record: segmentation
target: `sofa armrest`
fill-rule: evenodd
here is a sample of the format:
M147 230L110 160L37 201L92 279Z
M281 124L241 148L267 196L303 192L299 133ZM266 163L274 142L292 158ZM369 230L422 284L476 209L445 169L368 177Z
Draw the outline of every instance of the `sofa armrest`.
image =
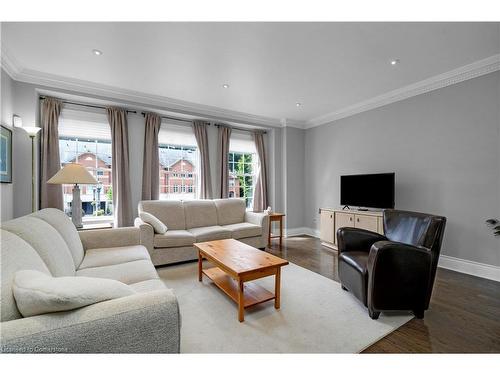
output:
M373 244L378 241L388 240L386 237L375 232L372 232L367 230L348 227L342 227L337 230L337 241L339 256L342 252L353 251L363 251L368 252Z
M141 245L140 228L130 227L124 227L122 228L104 229L100 229L84 231L79 231L80 238L83 244L84 250L96 248Z
M244 220L249 223L261 226L262 228L261 243L261 247L265 247L268 241L269 229L269 214L262 212L258 212L246 211Z
M1 324L1 351L13 353L170 353L178 353L180 349L180 317L177 299L169 289L147 292L91 305L73 311L46 314L3 322Z
M152 253L154 247L153 244L154 238L155 232L154 234L154 229L150 224L146 223L141 219L137 217L134 222L134 226L140 230L140 244L146 247L150 254Z

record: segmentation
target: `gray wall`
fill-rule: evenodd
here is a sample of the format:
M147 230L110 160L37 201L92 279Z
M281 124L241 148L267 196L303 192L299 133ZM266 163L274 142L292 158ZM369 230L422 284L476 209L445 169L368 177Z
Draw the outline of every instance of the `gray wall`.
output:
M390 172L396 172L396 208L440 214L448 218L443 250L443 254L463 259L500 266L500 240L493 237L484 223L485 219L500 216L500 98L499 94L500 72L496 72L441 89L307 130L305 137L305 226L317 228L318 207L339 207L339 176L343 174Z
M304 149L305 130L291 127L286 127L283 132L284 134L284 162L285 200L286 226L287 230L298 228L304 226L304 211L305 207L304 198L305 186L304 177L305 147Z
M12 79L1 69L0 84L0 116L2 125L12 130L13 102L14 91ZM1 183L0 186L1 199L0 204L1 220L6 220L13 217L13 184L9 183Z

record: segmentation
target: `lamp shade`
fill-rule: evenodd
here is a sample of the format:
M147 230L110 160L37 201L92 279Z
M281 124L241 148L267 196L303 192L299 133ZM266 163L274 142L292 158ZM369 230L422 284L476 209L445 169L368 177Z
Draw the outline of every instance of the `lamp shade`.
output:
M98 182L88 171L86 168L79 164L74 163L70 163L66 165L47 181L47 183L52 184L97 184Z
M30 137L33 137L37 135L37 134L41 129L42 128L32 126L34 127L22 127L22 129L26 131Z

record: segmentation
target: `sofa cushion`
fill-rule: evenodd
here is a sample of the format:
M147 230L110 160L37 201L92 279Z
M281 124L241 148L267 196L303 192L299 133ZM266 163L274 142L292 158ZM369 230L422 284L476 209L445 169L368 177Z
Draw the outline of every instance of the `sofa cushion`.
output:
M217 211L218 225L225 225L239 223L244 222L244 218L246 209L246 204L244 198L231 198L227 199L214 199L213 201L216 207Z
M69 217L63 212L57 209L51 208L45 208L30 215L42 219L54 227L64 239L70 251L74 261L75 267L78 268L82 261L84 256L84 249L77 230Z
M158 275L151 261L149 260L138 260L120 264L97 267L92 267L79 270L76 272L77 276L83 276L118 280L126 284L131 284L151 279L157 279Z
M208 227L204 227L192 228L187 231L191 232L196 238L196 242L203 242L207 241L223 239L227 239L231 238L232 231L221 226L210 226Z
M1 310L1 321L6 321L21 318L22 316L17 308L12 291L12 286L15 273L20 270L26 269L39 271L49 275L51 275L47 267L37 252L25 241L19 237L9 232L1 229L1 256L1 270L0 274L1 278L1 302L0 306Z
M76 267L73 258L66 242L58 231L50 224L39 218L30 215L21 217L2 223L2 228L20 237L28 243L32 248L36 250L50 271L53 276L74 276Z
M232 233L232 238L237 239L242 238L253 237L262 235L262 227L257 225L245 222L241 222L243 223L238 223L234 224L224 225L223 228L230 230Z
M146 212L150 213L163 222L167 227L170 230L186 229L185 216L184 211L183 202L179 200L158 200L154 201L140 201L138 207L139 212Z
M106 266L124 263L139 260L150 260L149 254L146 248L141 245L137 245L133 246L129 246L105 248L90 249L86 251L84 259L79 268L80 270L86 268Z
M42 272L31 270L22 270L16 272L13 285L13 291L17 306L22 315L26 317L54 312L71 310L103 301L113 299L124 297L135 293L131 287L115 280L71 276L69 277L53 277Z
M151 225L153 228L155 233L164 234L168 229L166 225L155 216L152 214L148 212L140 212L139 215L140 219L144 222Z
M132 284L128 285L137 293L142 293L160 290L168 289L164 283L161 279L150 279L152 280L147 280Z
M217 211L213 200L194 200L192 201L185 201L184 205L186 224L186 229L202 227L206 227L218 225L217 216Z
M155 234L153 243L155 248L162 248L175 247L190 246L194 243L196 239L193 234L186 230L170 230L163 234Z

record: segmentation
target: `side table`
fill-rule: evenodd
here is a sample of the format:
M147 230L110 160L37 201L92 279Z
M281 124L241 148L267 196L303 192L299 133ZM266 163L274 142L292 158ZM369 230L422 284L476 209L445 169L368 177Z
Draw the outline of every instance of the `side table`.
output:
M282 245L283 231L283 217L285 217L285 214L281 213L276 213L274 212L269 214L269 225L268 242L268 246L271 246L271 239L274 238L279 238L279 243L280 249ZM272 223L275 222L279 222L279 235L272 235Z

